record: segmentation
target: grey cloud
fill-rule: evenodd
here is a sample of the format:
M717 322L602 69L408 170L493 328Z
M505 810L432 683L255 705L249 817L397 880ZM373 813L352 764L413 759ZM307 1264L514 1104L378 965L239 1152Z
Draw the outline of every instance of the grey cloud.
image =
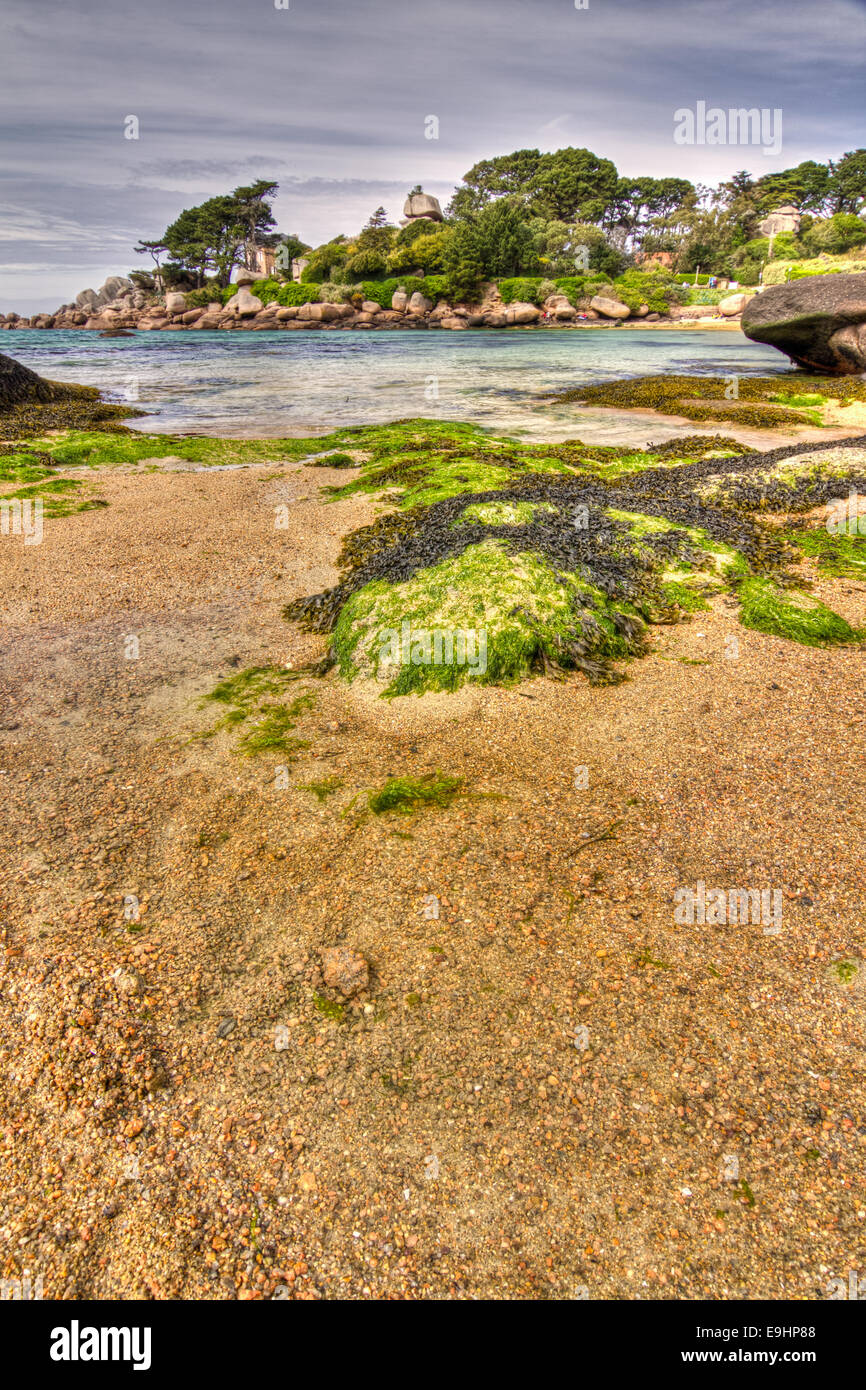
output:
M23 309L44 295L46 247L67 299L95 275L123 272L136 262L131 248L138 237L157 235L184 207L257 175L280 180L279 223L313 242L355 227L379 201L395 216L407 188L418 181L444 198L475 160L523 146L587 145L628 173L677 173L709 183L744 166L760 172L865 145L862 58L866 21L862 0L827 0L818 8L804 0L719 0L696 7L694 0L590 0L590 9L577 12L570 0L497 0L496 5L443 0L291 0L291 9L277 12L270 0L76 0L61 6L5 0L0 38L5 58L0 110L5 136L0 168L6 195L0 211L0 307ZM785 147L772 163L748 149L685 150L672 144L673 112L702 98L711 104L782 107ZM141 119L141 140L124 141L121 124L128 113ZM440 140L424 139L424 116L439 116Z

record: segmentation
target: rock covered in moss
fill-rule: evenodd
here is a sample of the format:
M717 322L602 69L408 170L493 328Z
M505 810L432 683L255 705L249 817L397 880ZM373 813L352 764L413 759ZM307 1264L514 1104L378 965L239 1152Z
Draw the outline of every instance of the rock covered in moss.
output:
M6 409L18 405L37 402L44 403L82 395L94 397L98 394L94 389L56 383L45 379L11 358L0 353L0 409Z
M821 374L854 375L866 371L866 274L814 276L772 287L753 297L744 310L742 324L743 332L754 340L772 345L788 355L796 364Z

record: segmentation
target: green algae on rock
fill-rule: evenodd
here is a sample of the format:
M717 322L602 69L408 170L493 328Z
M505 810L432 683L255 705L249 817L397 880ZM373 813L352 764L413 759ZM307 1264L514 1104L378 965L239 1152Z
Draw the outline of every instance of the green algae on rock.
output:
M821 602L802 592L794 594L782 592L769 578L753 577L742 583L738 592L741 605L740 620L744 626L775 636L786 638L810 646L854 645L866 640L866 631L854 629L843 618Z
M806 598L801 605L745 585L756 578L789 585L785 567L798 555L785 533L760 513L803 511L866 486L866 439L748 453L725 437L690 442L691 457L668 450L589 449L577 440L555 447L441 432L425 439L419 422L410 422L420 438L397 433L376 442L352 483L328 493L375 492L398 508L347 538L338 562L343 577L333 589L291 602L283 613L312 630L332 634L330 657L347 681L361 675L378 681L385 696L454 689L465 682L509 684L539 669L549 674L578 669L597 685L624 678L614 663L645 652L648 624L684 620L724 589L739 595L751 624L798 641L855 642L856 631ZM472 490L480 474L485 490Z
M714 420L760 428L817 425L823 424L822 409L833 399L843 405L866 400L866 383L858 379L835 379L792 372L789 377L764 377L741 375L734 377L671 375L621 379L579 386L553 394L548 399L557 404L576 403L628 410L650 409L667 416L678 416L693 420Z

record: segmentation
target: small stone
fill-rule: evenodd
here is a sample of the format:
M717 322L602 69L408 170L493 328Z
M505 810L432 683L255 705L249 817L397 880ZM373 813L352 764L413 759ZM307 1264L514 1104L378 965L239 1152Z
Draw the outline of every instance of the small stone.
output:
M119 969L114 974L115 987L118 993L124 997L132 997L142 993L142 978L134 971L126 971Z
M324 981L328 986L337 990L346 997L350 997L367 988L369 984L369 969L366 960L358 953L344 947L332 947L322 951L322 967Z
M216 1029L218 1038L225 1038L234 1031L237 1025L237 1020L230 1017L224 1019Z

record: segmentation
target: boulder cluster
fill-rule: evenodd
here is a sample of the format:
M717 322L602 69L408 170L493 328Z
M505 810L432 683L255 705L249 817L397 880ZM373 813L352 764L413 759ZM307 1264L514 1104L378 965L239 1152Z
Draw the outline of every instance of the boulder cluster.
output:
M73 304L64 305L53 314L37 314L28 319L13 313L0 316L0 329L83 329L113 332L128 330L229 329L410 328L458 331L470 328L504 328L536 325L559 326L588 321L611 325L628 319L653 322L663 317L642 303L635 311L615 297L614 288L572 304L564 293L552 293L541 306L525 301L504 303L496 286L490 283L479 306L441 302L435 304L419 290L413 291L411 276L393 295L387 308L372 300L349 303L316 302L287 307L276 302L265 303L250 290L259 276L245 269L237 274L235 292L225 305L217 299L206 305L189 306L187 294L173 290L162 296L141 289L124 277L110 277L98 292L88 288L80 293ZM717 306L673 307L667 317L685 319L713 316L737 317L748 297L734 294Z

